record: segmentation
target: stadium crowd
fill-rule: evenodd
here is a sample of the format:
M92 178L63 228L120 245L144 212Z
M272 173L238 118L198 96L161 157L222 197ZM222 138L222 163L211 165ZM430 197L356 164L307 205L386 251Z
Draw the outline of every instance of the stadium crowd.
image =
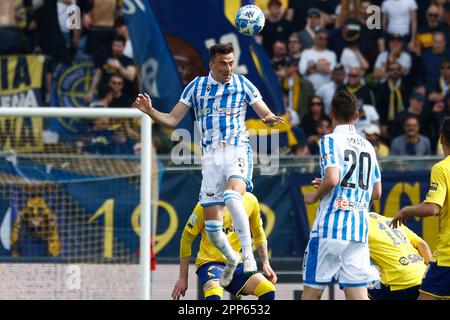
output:
M355 94L359 100L360 117L356 125L358 131L373 143L379 156L398 155L424 155L443 154L438 146L439 128L444 117L450 114L450 2L446 0L260 0L254 2L266 11L266 24L261 34L256 37L268 53L283 92L287 117L299 141L298 145L291 148L290 153L300 155L319 154L318 143L321 136L331 132L331 124L328 116L332 96L338 90L346 90ZM70 64L74 61L94 61L95 73L85 98L86 106L111 108L131 105L139 87L139 66L133 59L133 50L122 12L122 0L5 0L0 2L0 55L40 53L46 55L45 82L42 91L48 106L53 70L60 63ZM119 124L102 119L82 124L89 134L77 142L78 152L101 153L135 153L140 148L133 138L136 128L133 123ZM68 7L76 3L81 9L81 29L68 29ZM160 154L170 152L171 144L159 128L155 126L155 146ZM368 9L373 4L381 9L381 16ZM96 144L106 140L112 142L108 148Z

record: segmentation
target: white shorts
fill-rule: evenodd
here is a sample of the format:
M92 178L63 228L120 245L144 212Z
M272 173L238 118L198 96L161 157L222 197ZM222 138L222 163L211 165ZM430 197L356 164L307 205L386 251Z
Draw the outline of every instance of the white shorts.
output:
M351 287L370 287L380 280L378 270L370 263L370 255L368 243L357 242L353 241L312 237L309 241L305 253L303 263L303 280L305 285L318 289L324 289L327 284L339 283L340 288Z
M202 206L225 205L223 195L227 182L231 178L238 178L243 180L247 186L247 191L251 192L253 188L252 180L253 164L253 152L249 144L240 146L226 144L210 150L202 156L202 183L199 198Z

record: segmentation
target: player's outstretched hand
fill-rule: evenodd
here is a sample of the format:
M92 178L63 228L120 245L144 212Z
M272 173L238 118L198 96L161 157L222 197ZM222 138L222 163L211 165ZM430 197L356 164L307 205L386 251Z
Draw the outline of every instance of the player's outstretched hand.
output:
M134 102L134 106L144 113L148 114L149 116L153 109L152 104L152 102L150 96L146 93L144 94L139 94L135 100Z
M188 284L187 279L181 278L179 278L176 283L172 293L172 298L175 300L179 300L180 296L185 296L185 292L186 292L188 288Z
M285 122L283 118L276 116L272 114L271 114L262 119L262 121L265 125L269 127L273 127L276 123L280 122L280 123L284 124Z
M314 178L316 179L312 180L312 184L314 188L315 187L317 190L320 187L322 180L321 178Z
M277 281L277 276L271 267L269 263L264 263L262 267L263 273L267 276L268 280L272 282L274 285Z
M391 227L396 228L400 227L403 224L405 224L408 218L408 214L403 210L405 209L401 209L392 220L390 224Z

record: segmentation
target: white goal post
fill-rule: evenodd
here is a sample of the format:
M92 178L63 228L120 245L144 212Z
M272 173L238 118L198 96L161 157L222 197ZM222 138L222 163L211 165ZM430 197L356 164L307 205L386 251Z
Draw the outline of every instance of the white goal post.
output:
M145 300L150 300L151 296L151 274L150 270L151 234L151 159L152 134L151 127L151 118L138 110L133 108L116 108L112 109L106 108L83 108L49 107L25 108L27 107L0 107L0 117L27 117L58 118L96 118L100 117L115 118L141 118L141 151L140 166L141 170L140 175L140 206L141 210L140 221L140 255L139 262L140 266L139 295L140 299Z

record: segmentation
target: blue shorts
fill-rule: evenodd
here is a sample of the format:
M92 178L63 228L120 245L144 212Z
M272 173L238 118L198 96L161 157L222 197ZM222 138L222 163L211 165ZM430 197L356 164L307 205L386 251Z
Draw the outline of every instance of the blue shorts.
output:
M225 267L225 263L209 262L199 267L196 272L199 278L200 282L203 288L209 281L215 280L219 280L221 276L223 268ZM233 294L239 296L241 292L250 279L257 274L245 274L243 269L243 265L241 262L237 267L234 273L233 278L229 286L224 289Z
M420 292L427 294L434 297L441 298L450 299L450 267L439 266L434 262L430 262L421 286L420 287Z
M389 287L384 285L380 282L380 289L369 289L368 291L369 295L372 300L417 300L419 293L419 285L411 287L406 289L391 291Z

